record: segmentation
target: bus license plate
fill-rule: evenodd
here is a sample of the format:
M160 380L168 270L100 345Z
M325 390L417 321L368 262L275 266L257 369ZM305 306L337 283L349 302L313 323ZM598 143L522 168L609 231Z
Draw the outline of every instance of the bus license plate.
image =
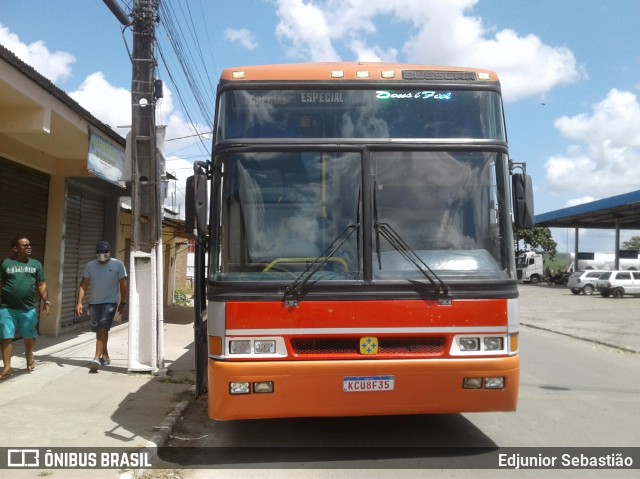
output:
M372 376L368 377L343 377L343 392L369 392L390 391L394 391L395 381L394 376Z

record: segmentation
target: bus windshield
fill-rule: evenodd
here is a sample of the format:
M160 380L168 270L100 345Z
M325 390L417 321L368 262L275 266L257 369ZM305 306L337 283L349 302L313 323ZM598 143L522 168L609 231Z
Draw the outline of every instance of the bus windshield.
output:
M218 254L212 258L211 279L215 281L289 281L315 261L324 261L322 267L314 276L313 281L358 281L417 280L424 279L419 269L404 257L396 246L377 236L375 222L386 224L440 277L455 281L502 280L511 278L506 200L499 192L506 191L505 159L502 153L477 151L370 151L367 156L362 152L300 149L295 151L220 152L216 157L217 171L221 172L220 190L215 194L220 200L218 224L220 228ZM329 257L326 252L346 230L352 230ZM366 262L371 266L369 279L363 276ZM363 176L365 160L370 166ZM369 212L368 222L363 220L364 212ZM366 244L375 245L367 250Z
M222 91L218 115L217 141L239 139L325 139L336 138L389 139L451 139L470 138L505 142L506 138L500 94L492 90L469 91L452 89L424 90L420 89L278 90L243 90Z

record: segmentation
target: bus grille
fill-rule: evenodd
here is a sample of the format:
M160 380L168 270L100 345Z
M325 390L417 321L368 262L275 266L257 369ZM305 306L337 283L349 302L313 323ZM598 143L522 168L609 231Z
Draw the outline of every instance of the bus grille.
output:
M445 337L407 337L403 338L393 337L378 337L378 355L439 355L444 352L446 341ZM295 354L300 355L360 355L360 337L355 338L291 338L291 345Z

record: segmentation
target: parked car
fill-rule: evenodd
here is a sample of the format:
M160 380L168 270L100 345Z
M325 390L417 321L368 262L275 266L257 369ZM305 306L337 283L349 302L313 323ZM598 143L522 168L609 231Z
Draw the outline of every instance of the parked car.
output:
M608 297L611 295L616 298L621 298L626 294L633 295L635 294L640 295L640 271L633 271L627 270L625 271L613 271L602 273L596 283L596 287L599 293L604 297Z
M568 279L567 284L573 294L577 296L581 292L585 295L591 295L596 289L596 282L601 275L607 271L601 270L587 270L585 271L579 271L571 274Z

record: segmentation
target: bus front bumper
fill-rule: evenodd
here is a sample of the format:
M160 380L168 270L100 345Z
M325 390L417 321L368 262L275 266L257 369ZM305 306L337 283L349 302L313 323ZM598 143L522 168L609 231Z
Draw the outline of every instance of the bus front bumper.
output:
M208 369L209 395L208 414L212 419L225 420L267 418L431 414L494 411L515 411L517 403L519 383L519 355L509 357L451 359L403 360L291 361L240 362L210 360ZM504 378L504 387L497 389L487 389L487 378ZM231 394L231 384L246 383L249 392L242 394ZM273 383L273 392L263 393L254 391L256 383ZM480 378L470 382L481 385L477 390L463 387L466 378Z

